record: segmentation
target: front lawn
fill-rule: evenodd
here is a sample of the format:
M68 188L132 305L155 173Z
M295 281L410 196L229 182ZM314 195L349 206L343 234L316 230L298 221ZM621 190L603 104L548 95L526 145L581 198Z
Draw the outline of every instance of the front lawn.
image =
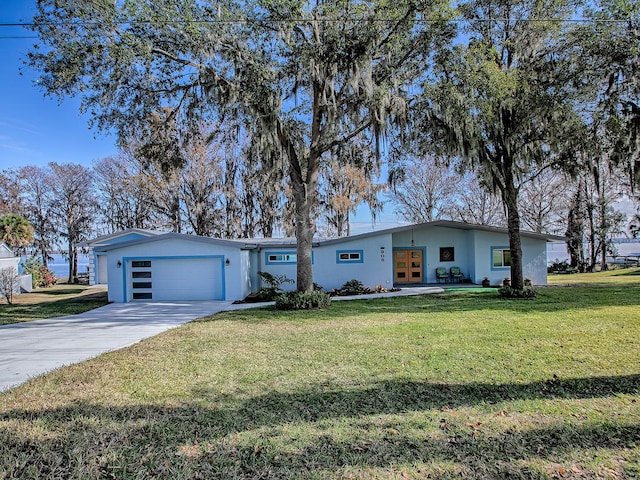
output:
M0 395L0 478L322 479L327 478L387 479L422 478L636 478L640 473L640 276L626 275L624 283L617 277L598 276L598 284L542 288L537 300L498 300L495 292L480 289L427 296L336 302L327 311L279 312L269 309L230 312L194 322L133 346L44 376Z
M78 314L108 304L106 288L94 287L92 288L80 285L67 285L61 284L47 288L37 289L30 293L26 293L14 296L13 304L9 305L4 300L0 301L0 317L0 325L4 325L35 320Z

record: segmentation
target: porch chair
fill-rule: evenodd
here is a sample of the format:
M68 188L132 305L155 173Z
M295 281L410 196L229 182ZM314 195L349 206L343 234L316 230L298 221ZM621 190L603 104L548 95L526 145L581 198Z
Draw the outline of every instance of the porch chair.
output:
M436 267L436 277L438 284L442 281L447 282L449 278L449 276L447 273L446 268L442 267L438 267L437 269Z
M459 267L455 266L450 268L450 279L452 282L456 282L455 281L461 282L464 277L464 275L461 271Z

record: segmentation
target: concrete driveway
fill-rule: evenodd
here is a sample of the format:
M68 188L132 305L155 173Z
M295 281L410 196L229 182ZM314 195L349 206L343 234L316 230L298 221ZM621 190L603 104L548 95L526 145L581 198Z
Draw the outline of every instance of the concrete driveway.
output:
M24 382L29 379L65 365L76 363L96 356L102 353L122 348L190 321L228 309L232 303L219 301L201 302L128 303L113 303L82 314L10 325L0 327L0 392Z

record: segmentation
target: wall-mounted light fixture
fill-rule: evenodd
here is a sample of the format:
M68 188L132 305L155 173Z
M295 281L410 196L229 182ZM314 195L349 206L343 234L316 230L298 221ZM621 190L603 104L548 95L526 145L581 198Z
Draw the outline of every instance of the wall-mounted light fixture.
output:
M230 261L228 257L225 261L225 265L228 266L230 265Z
M117 262L117 267L120 268L122 267L122 263L119 259Z

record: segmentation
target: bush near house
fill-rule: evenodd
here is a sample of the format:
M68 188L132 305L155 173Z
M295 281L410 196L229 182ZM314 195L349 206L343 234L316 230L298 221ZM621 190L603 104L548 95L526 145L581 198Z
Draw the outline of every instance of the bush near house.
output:
M41 258L34 256L30 256L21 264L24 274L32 276L32 284L34 288L45 288L56 284L55 274L45 266L43 264Z
M295 292L287 292L277 296L275 300L275 307L279 310L301 310L322 309L330 307L331 301L330 296L326 293L320 291L306 292Z
M261 272L257 272L263 283L267 285L259 289L254 297L259 301L271 301L275 300L277 296L283 292L282 285L293 283L294 281L284 275L274 275L268 272Z

